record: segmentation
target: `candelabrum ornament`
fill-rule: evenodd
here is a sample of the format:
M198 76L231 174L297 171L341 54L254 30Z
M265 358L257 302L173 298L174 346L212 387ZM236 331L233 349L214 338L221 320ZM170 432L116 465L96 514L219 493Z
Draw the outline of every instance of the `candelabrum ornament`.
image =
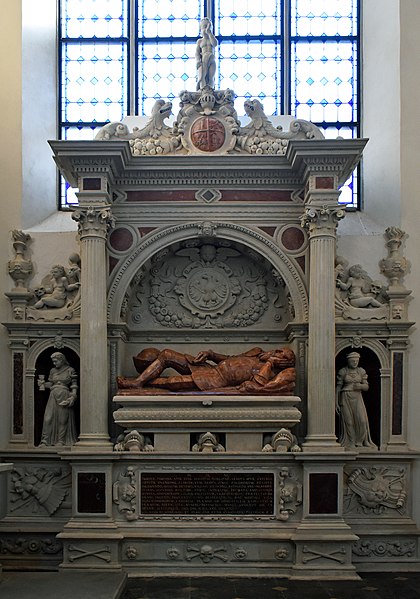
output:
M12 230L13 246L15 253L14 259L8 262L8 268L9 274L15 283L15 287L13 291L27 291L26 282L33 270L32 261L24 256L28 243L31 239L30 235L20 230Z

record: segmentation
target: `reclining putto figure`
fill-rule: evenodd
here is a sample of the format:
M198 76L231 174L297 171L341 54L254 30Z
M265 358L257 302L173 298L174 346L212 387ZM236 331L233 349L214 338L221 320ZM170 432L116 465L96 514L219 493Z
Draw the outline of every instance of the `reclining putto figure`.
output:
M242 354L230 356L218 353L212 350L200 351L196 357L169 349L159 350L155 348L146 348L132 359L139 374L136 378L116 377L119 389L163 388L172 391L215 391L230 388L240 393L263 393L290 394L294 389L296 377L294 365L296 360L293 351L288 348L283 348L266 351L256 347ZM171 368L180 374L174 376L162 377L161 375L166 368Z

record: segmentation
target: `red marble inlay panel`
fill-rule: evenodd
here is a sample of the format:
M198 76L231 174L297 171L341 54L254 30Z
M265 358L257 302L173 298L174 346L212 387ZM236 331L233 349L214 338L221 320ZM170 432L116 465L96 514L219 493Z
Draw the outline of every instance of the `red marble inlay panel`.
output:
M297 262L304 273L305 273L306 269L306 261L305 256L301 256L296 258L296 262Z
M192 189L188 189L184 190L147 190L127 191L127 202L150 202L152 203L162 201L170 202L175 201L194 201L196 200L195 196L196 190Z
M268 227L266 227L263 226L258 228L263 231L268 234L268 235L273 236L276 230L276 227L271 227L267 226Z
M139 227L138 230L140 233L142 237L151 232L155 230L157 228L155 227Z
M212 152L222 147L225 140L225 129L223 123L214 117L207 116L197 119L194 123L191 129L191 140L194 146L198 149L205 152Z
M122 227L116 229L110 234L109 241L111 247L117 251L127 251L131 246L133 242L133 237L131 232L127 229Z
M284 247L289 250L293 251L297 251L304 244L305 238L304 234L302 230L296 227L290 227L283 232L281 237L281 241Z
M286 190L222 190L222 196L221 201L257 201L278 202L291 201L291 192Z
M334 189L334 178L332 177L316 177L315 180L315 185L316 189Z
M109 257L109 274L111 274L113 270L116 266L118 264L119 260L114 257L110 256Z

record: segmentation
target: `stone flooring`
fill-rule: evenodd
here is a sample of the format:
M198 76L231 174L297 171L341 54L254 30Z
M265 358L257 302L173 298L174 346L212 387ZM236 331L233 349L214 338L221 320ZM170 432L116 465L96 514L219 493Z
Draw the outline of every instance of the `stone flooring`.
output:
M291 581L287 579L223 578L206 577L202 578L126 578L125 574L119 573L84 572L53 572L49 573L33 572L3 572L0 588L0 599L420 599L420 573L379 573L364 575L360 581Z
M123 593L127 579L126 575L121 573L89 572L3 572L0 583L0 599L120 599Z
M290 581L286 579L263 579L181 578L171 578L129 579L122 599L420 599L420 573L400 574L392 574L388 573L363 575L362 581Z

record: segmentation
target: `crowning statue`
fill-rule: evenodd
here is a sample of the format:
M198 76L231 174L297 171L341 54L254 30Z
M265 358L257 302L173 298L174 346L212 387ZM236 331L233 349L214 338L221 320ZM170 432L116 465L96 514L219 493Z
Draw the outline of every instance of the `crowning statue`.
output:
M216 68L215 55L214 49L217 45L217 41L212 31L212 25L210 19L206 18L203 18L200 24L200 32L202 37L197 41L196 50L197 82L197 91L201 90L207 87L214 88L214 80Z
M291 394L295 386L296 375L294 366L295 360L293 351L288 348L265 351L257 347L241 354L230 356L218 353L212 350L200 351L196 357L169 349L159 350L155 348L147 348L133 358L137 370L140 374L135 378L116 377L119 389L142 389L147 395L147 389L163 389L174 391L216 392L220 390L226 393L253 394ZM174 368L180 375L164 377L160 376L166 368Z
M54 366L50 371L47 383L43 377L39 377L38 384L40 391L50 389L49 397L45 411L40 446L73 445L77 440L74 410L73 407L77 397L77 373L69 364L65 356L60 352L55 352L50 356Z
M337 377L336 397L336 406L337 412L340 416L342 431L341 429L340 441L341 445L349 449L360 447L373 449L377 449L376 445L371 441L368 417L362 395L362 391L367 391L369 388L366 371L362 368L358 366L359 362L360 356L357 352L352 352L346 356L348 365L339 370Z

